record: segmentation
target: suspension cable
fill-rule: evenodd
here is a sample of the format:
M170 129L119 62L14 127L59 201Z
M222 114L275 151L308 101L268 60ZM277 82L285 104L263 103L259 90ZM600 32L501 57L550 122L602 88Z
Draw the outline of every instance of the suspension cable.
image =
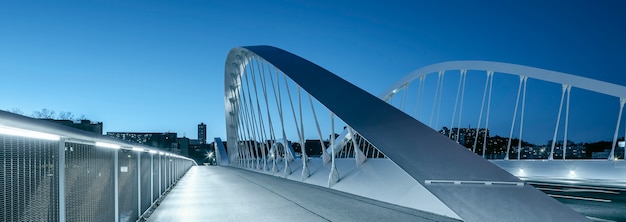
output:
M514 130L516 117L518 109L519 102L522 85L522 84L524 77L525 76L519 76L519 82L518 89L517 93L515 106L514 113L511 126L510 134L508 139L507 148L504 160L509 160L509 154L512 141L512 135Z
M570 103L571 85L568 85L566 91L567 96L566 103L565 122L564 131L563 150L563 160L567 159L566 158L567 141L568 127L569 111Z
M614 155L617 138L619 127L621 120L622 113L623 111L624 105L626 102L626 98L620 98L620 108L618 116L618 118L615 131L613 140L612 145L611 151L608 157L609 160L613 160L615 158Z
M302 179L309 176L308 165L307 167L308 156L306 150L306 142L304 138L304 133L303 114L301 98L301 88L298 84L297 86L298 98L298 102L300 118L300 123L301 129L300 133L302 136L300 139L301 156L302 166L303 166L302 173Z
M407 84L403 87L404 89L402 96L400 109L404 111L405 112L406 112L405 107L406 109L406 98L409 91L408 92L409 88L409 83L405 83Z
M450 126L449 138L452 139L452 131L455 121L455 119L457 108L459 97L462 81L462 73L460 73L459 80L457 88L455 101L453 110L451 123Z
M525 111L525 103L526 95L527 81L528 77L526 76L525 75L523 82L523 87L522 104L520 122L519 133L518 152L517 159L520 160L521 155L522 143L522 139L523 127Z
M482 117L484 106L485 101L487 93L487 90L489 82L490 72L487 72L487 75L482 100L479 117L478 124L476 131L476 133L473 146L473 152L476 153L476 149L478 138L478 137L480 130L480 125L482 121ZM484 136L486 136L486 131L485 134Z
M325 145L323 141L323 138L319 124L316 114L314 106L312 102L312 99L310 94L307 94L308 96L312 111L315 123L319 138L322 154L323 164L325 165L329 162L330 158L330 157L325 148Z
M557 120L554 132L554 134L551 146L551 150L550 155L548 159L551 160L553 160L554 156L554 151L556 143L556 139L558 130L560 124L560 120L563 104L565 94L567 86L568 85L564 84L562 86L562 92L559 109L558 113Z
M435 111L436 105L439 89L441 79L442 75L442 73L443 72L439 71L438 76L436 88L433 100L433 102L430 119L429 122L429 127L433 128L432 122L435 115Z
M463 79L463 83L461 93L461 99L459 111L459 116L457 128L457 135L456 140L457 144L459 142L461 126L461 122L463 110L464 99L465 89L467 74L467 70L463 69L461 71L461 75Z
M437 104L437 113L435 123L435 129L438 129L439 120L441 103L442 99L443 89L445 73L445 70L442 70L441 73L441 81L440 86L438 99Z
M243 151L244 163L244 167L248 168L249 164L248 162L250 159L250 147L248 142L247 141L250 137L249 133L249 129L246 126L246 122L247 120L245 112L246 108L246 103L245 94L243 86L243 78L241 78L240 82L241 86L240 88L239 97L240 117L242 133L243 143L245 144L245 148ZM245 74L245 70L244 68L244 73L241 75L247 75Z
M420 75L417 89L417 93L415 102L414 107L413 114L417 120L417 110L419 101L420 91L421 89L421 85L422 79Z
M256 75L252 75L252 79L254 83L254 87L256 98L257 108L257 112L259 117L261 138L263 139L263 148L262 152L263 164L263 171L267 171L267 157L266 153L269 148L267 142L267 135L265 129L266 129L264 119L263 121L263 116L258 96L258 92L256 79ZM257 70L257 72L260 76L260 69L258 61L258 59L254 59Z
M489 130L489 126L490 108L491 101L493 82L494 71L489 71L490 73L489 95L488 97L487 108L486 121L485 130L485 134L484 138L483 147L482 157L485 158L485 156L487 145L487 139Z
M275 84L274 85L273 75L271 71L270 72L270 78L275 99L275 103L276 103L279 116L279 118L281 125L283 141L284 140L286 140L286 134L284 128L284 122L282 108L282 98L280 92L280 76L278 72L276 67L274 67L274 72L276 75L276 79L277 83ZM283 142L283 149L284 149L286 145L284 141ZM285 152L283 152L284 157L287 157ZM282 157L279 155L277 155L277 157ZM275 147L278 149L278 146ZM277 143L277 141L274 142Z
M266 112L267 110L270 137L270 141L273 145L267 145L271 148L267 150L273 153L270 154L272 158L272 171L276 173L277 169L276 163L278 154L276 148L275 150L273 146L276 141L276 139L273 125L270 111L268 110L270 109L267 92L267 81L265 73L265 65L266 61L263 60L263 63L261 63L261 69L263 70L261 73L261 80L263 91L266 107ZM271 73L271 69L270 65L267 65L268 70L267 68L268 73ZM270 79L271 81L271 77L270 75Z
M298 134L298 138L302 143L302 139L303 135L301 135L300 127L299 126L297 116L296 118L295 108L293 105L292 97L290 92L288 84L286 75L283 75L284 80L289 100L291 106L292 114L294 119L295 127L296 125L296 130Z
M423 100L423 95L425 83L425 75L421 76L420 77L420 82L421 86L420 87L420 91L417 93L419 94L418 96L419 106L417 110L417 118L420 119L421 119L422 108Z
M250 123L249 108L247 102L250 98L249 93L249 87L247 89L243 94L242 99L243 104L244 126L246 130L247 135L246 142L248 145L248 161L253 161L254 158L251 156L253 155L252 148L253 136L250 130L251 126L250 128L251 123ZM245 68L244 71L244 76L246 79L246 84L249 86L248 81L247 78L247 73ZM246 99L246 93L248 93L248 99ZM249 169L253 166L248 165ZM242 90L243 92L243 88L242 86Z
M256 119L254 114L253 113L254 107L251 95L249 83L250 83L248 75L245 75L247 90L249 106L250 111L249 109L247 112L250 117L249 121L251 122L250 125L252 133L252 139L254 154L255 167L258 169L259 167L258 158L259 156L257 150L258 149L257 142L257 132ZM249 76L254 74L252 67L252 65L250 65L250 72L248 72Z

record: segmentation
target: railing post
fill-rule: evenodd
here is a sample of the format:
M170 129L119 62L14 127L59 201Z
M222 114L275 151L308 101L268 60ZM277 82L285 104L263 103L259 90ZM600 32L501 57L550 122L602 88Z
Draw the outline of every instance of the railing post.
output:
M137 152L137 194L137 199L138 197L137 204L138 209L137 213L139 219L140 218L142 213L141 206L141 152Z
M151 155L150 176L150 192L151 204L154 203L154 183L154 153L149 154Z
M119 162L118 160L119 150L115 150L113 158L114 158L114 202L115 216L114 220L115 222L119 222L119 177L118 179L119 173Z
M66 211L65 188L65 139L60 139L58 145L58 174L57 172L58 178L58 190L59 200L58 198L59 204L59 221L63 222L66 221Z
M161 197L162 193L162 175L161 177L162 171L162 161L161 159L162 153L159 153L159 157L158 155L159 160L158 175L158 185L159 191L158 189L159 194L159 197Z

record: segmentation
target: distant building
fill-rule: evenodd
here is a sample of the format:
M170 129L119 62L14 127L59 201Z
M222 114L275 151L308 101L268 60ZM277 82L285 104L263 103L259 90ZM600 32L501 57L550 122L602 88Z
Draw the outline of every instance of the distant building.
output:
M178 146L178 142L177 133L169 133L171 132L163 133L158 133L136 132L107 132L107 136L126 141L131 142L142 144L162 149L166 151L177 153L179 152Z
M468 148L472 148L473 147L477 132L477 128L454 128L450 129L444 126L439 132L448 137L456 141L460 144ZM478 130L478 143L482 148L482 143L486 134L488 139L490 135L489 129L482 128Z
M304 149L306 150L308 156L314 157L318 157L321 156L322 152L322 147L320 141L321 140L306 140L304 145ZM329 146L330 143L328 141L324 141L324 146L325 148Z
M567 159L580 159L587 158L587 151L586 147L582 144L577 144L569 140L567 142L567 147L565 155L566 160ZM562 159L563 157L563 141L561 140L555 142L555 146L553 158L556 159ZM549 155L550 150L552 146L552 140L549 140L545 146L547 151L545 158L546 156L546 159ZM606 156L608 157L608 152Z
M201 140L189 139L188 152L188 157L193 159L199 164L207 163L211 163L212 159L216 154L214 152L214 147L213 143L209 144L201 144L200 141ZM209 157L212 152L213 156Z
M198 125L198 135L197 139L199 140L200 144L206 144L206 137L207 139L206 131L207 127L206 124L202 123L201 123L199 124Z
M42 119L44 120L53 122L67 126L79 129L86 131L93 132L102 135L103 133L103 123L101 122L93 123L89 120L80 120L80 122L75 122L71 120L64 120L46 119Z
M178 147L180 150L180 154L183 156L189 157L189 149L190 139L185 137L181 137L183 138L178 138Z

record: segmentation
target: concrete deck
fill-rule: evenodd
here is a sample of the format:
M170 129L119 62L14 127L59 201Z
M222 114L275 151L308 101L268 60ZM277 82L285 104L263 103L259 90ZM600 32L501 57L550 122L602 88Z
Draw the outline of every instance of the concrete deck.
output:
M316 221L457 221L457 220L413 209L390 204L345 193L321 187L239 169L235 168L212 166L196 166L191 169L178 183L148 219L148 221L297 221L301 222Z

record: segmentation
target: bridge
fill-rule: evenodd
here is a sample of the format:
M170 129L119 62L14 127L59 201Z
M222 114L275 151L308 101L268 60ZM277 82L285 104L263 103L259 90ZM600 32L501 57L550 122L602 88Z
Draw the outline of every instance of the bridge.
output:
M130 221L145 220L160 221L183 220L187 221L226 220L378 221L383 220L416 221L556 221L625 220L623 212L626 170L618 137L626 92L626 87L563 73L512 64L478 61L463 61L439 63L416 70L400 80L379 96L375 96L344 80L329 71L294 54L267 45L233 48L226 57L224 98L227 135L225 143L216 137L216 156L219 167L200 166L186 157L5 112L0 112L0 139L3 145L0 156L3 162L0 221ZM578 88L617 98L618 110L612 144L603 160L566 159L577 149L567 143L571 88ZM531 158L532 149L522 144L528 79L557 84L561 92L553 138L538 159ZM496 147L489 139L493 85L500 75L519 79L508 139ZM461 128L462 118L468 118L467 96L473 95L466 84L470 75L485 80L478 93L481 104L475 128ZM454 74L456 90L443 91ZM448 130L438 128L444 125L443 115L451 116ZM608 217L597 209L613 209ZM563 139L560 145L556 138L560 131ZM497 115L505 115L504 109L499 107ZM444 94L452 94L454 99L445 99ZM417 90L409 91L409 85L416 85Z

